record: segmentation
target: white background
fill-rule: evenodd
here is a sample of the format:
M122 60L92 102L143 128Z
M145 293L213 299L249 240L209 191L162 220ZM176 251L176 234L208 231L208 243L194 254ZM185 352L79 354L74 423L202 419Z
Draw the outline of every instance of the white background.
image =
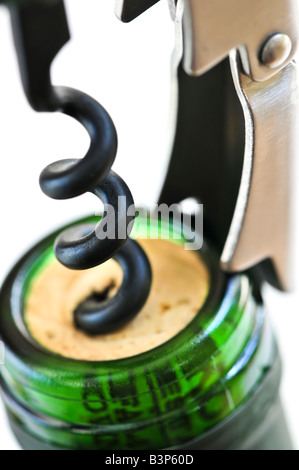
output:
M165 174L168 155L168 116L170 96L170 63L174 42L174 26L168 14L167 1L163 0L145 14L130 24L124 25L115 18L111 0L95 0L73 1L67 0L66 4L68 12L72 39L59 55L53 64L52 75L54 84L71 86L86 92L97 99L109 112L115 123L119 138L119 150L114 168L125 180L131 189L137 203L150 204L156 202ZM24 97L19 78L7 11L1 7L0 14L0 58L1 62L0 85L0 215L1 219L0 276L1 281L20 255L41 237L70 220L99 211L99 201L90 194L68 201L52 201L42 194L38 184L39 173L48 163L63 158L84 156L89 144L88 138L81 126L71 119L59 114L38 114L32 111ZM296 293L285 295L268 288L265 293L268 309L276 329L284 363L284 375L282 385L282 396L296 448L299 449L299 380L298 369L299 285ZM0 403L0 450L19 449L6 422L4 411ZM294 260L294 267L299 266L299 261L297 256ZM294 207L299 208L298 197ZM295 277L299 278L298 268Z

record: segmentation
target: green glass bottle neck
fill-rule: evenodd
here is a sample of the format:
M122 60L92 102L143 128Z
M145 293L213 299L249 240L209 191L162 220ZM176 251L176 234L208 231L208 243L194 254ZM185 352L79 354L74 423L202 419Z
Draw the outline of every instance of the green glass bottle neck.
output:
M0 331L6 347L6 363L1 369L1 376L11 394L22 405L40 416L39 425L26 417L26 426L34 436L38 432L44 439L67 447L73 445L74 440L84 448L131 448L132 442L138 448L167 448L190 441L224 420L249 398L275 360L277 352L271 329L264 317L263 306L253 296L253 282L245 275L226 278L215 267L213 256L208 248L204 247L201 253L210 270L211 278L211 288L207 301L196 317L186 328L173 338L155 349L133 357L116 361L92 362L68 360L43 349L30 337L22 319L24 303L30 284L45 264L51 262L53 242L55 238L55 233L38 245L22 259L9 276L2 290L0 301ZM57 422L68 430L57 434Z

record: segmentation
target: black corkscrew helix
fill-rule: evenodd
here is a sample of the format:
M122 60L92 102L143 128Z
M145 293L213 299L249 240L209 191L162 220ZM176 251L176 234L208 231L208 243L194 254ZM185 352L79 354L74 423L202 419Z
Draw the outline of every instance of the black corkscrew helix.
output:
M73 315L77 327L92 335L111 332L125 325L140 311L148 296L151 285L151 268L146 255L138 243L128 238L128 233L121 239L117 238L119 224L126 228L132 227L135 215L129 215L128 210L134 203L130 190L125 183L111 168L117 152L117 134L111 118L102 106L89 96L72 88L52 86L50 76L50 66L57 53L70 38L63 0L35 1L31 4L14 4L10 9L14 39L18 57L23 85L28 100L33 108L38 111L59 111L79 121L86 128L91 140L90 147L85 158L63 160L53 163L43 170L40 177L40 184L44 193L53 199L64 199L76 197L88 191L96 195L104 204L104 218L108 204L115 209L114 225L108 226L104 238L96 236L101 230L103 221L96 226L78 225L67 230L58 236L55 243L55 253L61 263L72 269L86 269L101 264L113 256L123 269L123 282L115 296L100 302L93 295L79 305ZM123 203L119 205L120 197Z

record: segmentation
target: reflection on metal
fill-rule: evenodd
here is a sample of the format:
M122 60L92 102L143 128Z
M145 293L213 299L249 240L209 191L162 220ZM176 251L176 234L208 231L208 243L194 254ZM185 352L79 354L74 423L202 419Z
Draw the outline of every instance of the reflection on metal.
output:
M282 65L286 62L290 55L292 50L292 42L288 35L285 34L277 33L268 38L265 44L263 45L261 53L261 60L262 64L270 68L274 69Z

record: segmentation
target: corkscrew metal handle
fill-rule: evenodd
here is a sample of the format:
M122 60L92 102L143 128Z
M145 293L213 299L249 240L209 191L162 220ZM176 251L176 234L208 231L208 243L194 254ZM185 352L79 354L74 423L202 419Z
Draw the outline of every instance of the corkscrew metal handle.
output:
M56 240L55 251L57 257L66 267L74 269L86 269L99 265L114 256L123 269L123 282L118 294L102 303L91 302L88 299L79 306L75 314L75 322L78 327L90 334L97 334L110 332L123 326L139 312L148 297L151 285L151 268L146 255L137 242L129 239L135 215L133 196L126 184L111 168L117 152L117 134L113 123L109 115L103 107L93 99L80 91L65 87L52 87L50 76L50 67L53 59L70 37L63 0L47 4L30 4L23 6L14 4L10 8L14 38L19 62L24 90L31 105L36 111L59 111L79 121L88 132L91 142L87 155L81 160L73 159L59 161L51 164L41 173L40 184L45 194L52 198L59 199L73 198L89 191L96 195L104 204L104 218L112 206L115 223L99 238L98 233L103 234L103 219L96 227L84 226L76 226L63 232ZM125 227L124 238L119 238L118 223Z
M175 22L177 31L172 103L177 120L173 134L174 138L168 172L159 201L171 204L192 196L204 204L205 230L217 245L219 250L219 264L226 272L241 272L252 268L258 271L261 279L282 290L289 290L292 286L291 263L291 201L292 173L296 147L295 132L296 128L297 102L292 96L296 87L296 69L293 60L298 44L298 4L297 0L199 0L168 0L171 15ZM119 0L117 4L119 17L127 22L130 11L132 20L136 16L138 0ZM156 1L143 3L143 12L151 5L155 5Z

